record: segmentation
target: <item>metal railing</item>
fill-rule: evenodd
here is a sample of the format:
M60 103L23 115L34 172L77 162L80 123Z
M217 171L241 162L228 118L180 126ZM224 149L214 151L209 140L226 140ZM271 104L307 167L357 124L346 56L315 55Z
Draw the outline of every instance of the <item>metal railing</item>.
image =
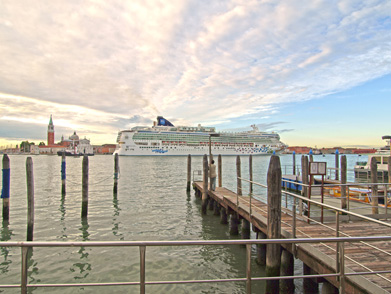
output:
M120 241L56 242L0 242L0 247L20 247L22 252L21 257L21 284L1 284L0 288L20 288L22 293L27 293L27 288L58 287L85 287L108 286L139 286L141 294L146 293L146 285L181 284L206 283L241 282L246 283L246 293L251 293L251 287L252 281L292 279L338 277L340 293L344 293L345 283L346 277L357 275L365 275L387 273L391 273L391 271L378 271L346 273L344 264L345 255L343 254L344 250L345 242L352 243L358 242L391 241L391 236L378 236L374 237L352 237L318 238L265 239L247 240L228 240L164 241ZM124 282L88 283L29 284L27 279L28 267L28 251L38 247L138 247L140 258L140 277L139 281ZM246 245L246 276L241 278L219 279L187 280L155 281L147 281L145 277L146 267L146 251L147 247L162 247L189 246L240 245ZM265 244L291 244L294 248L300 244L305 243L336 243L340 253L336 262L336 269L335 273L325 274L287 276L266 277L252 277L251 272L251 246Z

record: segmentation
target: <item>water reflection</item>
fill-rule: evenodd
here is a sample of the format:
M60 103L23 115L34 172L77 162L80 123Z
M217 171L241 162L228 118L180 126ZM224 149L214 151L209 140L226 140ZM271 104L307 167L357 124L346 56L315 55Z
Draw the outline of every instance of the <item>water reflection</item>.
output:
M27 257L27 262L28 270L27 274L29 281L28 279L28 284L36 284L41 282L41 279L37 278L37 279L34 277L39 276L39 273L38 262L36 262L33 258L33 248L30 247L28 250ZM36 287L29 287L27 292L29 293L33 293L33 291L37 289Z
M7 273L12 262L12 259L9 259L9 248L7 247L0 247L1 257L2 255L4 259L5 260L1 262L0 267L0 273L5 274L3 273ZM12 230L9 229L9 221L7 220L3 220L2 224L2 228L0 236L1 236L1 241L8 241L10 240L12 235L13 235Z
M184 230L184 235L188 235L191 234L193 227L193 221L194 223L193 216L193 209L190 192L187 192L186 210L186 214Z
M113 197L113 205L114 209L112 221L113 226L112 229L113 235L116 236L120 237L120 240L124 240L124 237L122 233L119 233L119 225L120 223L118 219L119 219L120 211L121 210L119 207L119 202L117 198L118 197Z
M74 279L77 280L84 279L88 276L90 271L91 271L91 263L89 263L89 257L88 259L89 254L85 247L81 246L78 252L80 255L79 262L74 263L72 269L71 267L70 271L75 273ZM82 241L89 241L89 237L90 235L88 231L89 226L87 218L83 218L81 223L81 227L79 229L82 233Z
M65 207L65 196L64 194L61 198L61 200L59 210L61 214L60 219L61 226L60 239L67 239L66 229L67 230L65 223L66 208Z

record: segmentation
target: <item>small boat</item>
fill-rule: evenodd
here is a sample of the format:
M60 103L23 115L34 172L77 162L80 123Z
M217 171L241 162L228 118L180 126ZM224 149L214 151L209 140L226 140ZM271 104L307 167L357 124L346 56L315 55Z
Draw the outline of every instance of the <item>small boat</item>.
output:
M371 203L372 201L372 193L371 189L367 188L349 187L348 192L347 190L346 196L351 200L359 202L367 203ZM337 197L341 197L341 187L324 187L324 188L326 192L329 196ZM379 190L378 192L379 206L385 206L384 203L384 196L382 196L382 194L384 195L384 190ZM387 207L391 207L391 196L390 192L388 192L387 197Z

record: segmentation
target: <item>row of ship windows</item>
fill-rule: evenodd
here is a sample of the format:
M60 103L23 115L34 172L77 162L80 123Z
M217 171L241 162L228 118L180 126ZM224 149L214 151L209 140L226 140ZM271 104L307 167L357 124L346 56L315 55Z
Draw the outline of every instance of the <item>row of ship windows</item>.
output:
M186 142L194 140L194 137L190 136L178 136L162 137L164 136L158 137L154 137L146 135L141 136L140 134L138 137L134 136L133 139L135 140L156 141L184 141ZM228 137L227 138L221 137L217 138L213 138L211 142L248 142L250 138L237 138L233 139ZM198 137L197 139L204 142L209 142L209 136L206 136L202 137ZM271 142L273 141L268 138L263 138L258 140L262 141L262 143L267 142ZM251 138L255 141L258 141L254 138ZM126 136L125 139L127 139Z

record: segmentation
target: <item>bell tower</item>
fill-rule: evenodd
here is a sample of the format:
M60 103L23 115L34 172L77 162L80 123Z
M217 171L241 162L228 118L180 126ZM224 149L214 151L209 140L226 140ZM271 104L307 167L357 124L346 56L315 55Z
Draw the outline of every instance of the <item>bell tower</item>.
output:
M52 119L52 114L50 117L49 125L48 123L47 140L47 144L48 146L53 145L54 145L54 127Z

